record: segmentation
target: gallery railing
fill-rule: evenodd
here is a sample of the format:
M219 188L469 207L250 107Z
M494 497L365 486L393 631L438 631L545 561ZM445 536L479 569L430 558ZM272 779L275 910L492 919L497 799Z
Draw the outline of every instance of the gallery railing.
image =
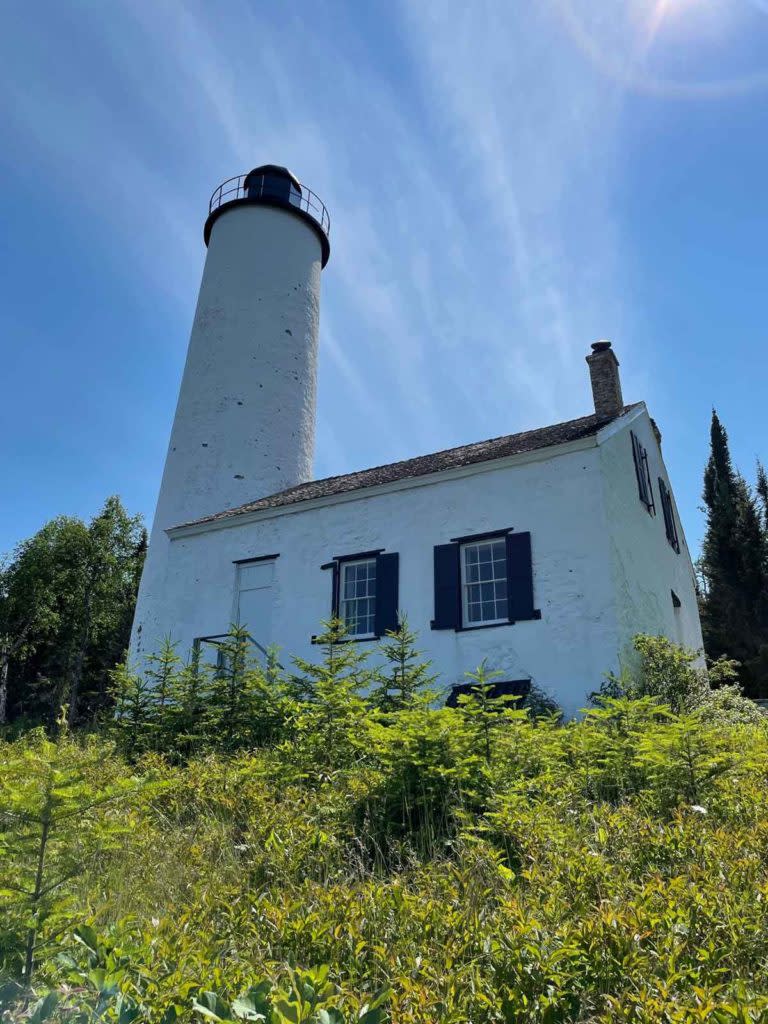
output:
M311 190L302 184L300 188L284 179L278 179L280 187L275 188L276 180L273 174L255 175L251 173L236 176L225 181L213 192L209 204L209 216L222 206L232 201L249 199L254 201L269 200L292 206L310 216L320 227L327 236L330 232L330 215L322 200Z

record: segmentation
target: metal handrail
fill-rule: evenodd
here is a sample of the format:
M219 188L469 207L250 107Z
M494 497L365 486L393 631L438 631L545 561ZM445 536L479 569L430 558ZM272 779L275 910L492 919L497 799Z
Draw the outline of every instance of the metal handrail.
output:
M241 174L225 181L213 192L209 204L209 215L226 203L242 199L262 198L264 194L264 182L270 175L262 175L255 177L251 174ZM330 232L330 216L324 204L314 192L303 185L298 188L292 185L286 203L302 211L315 220L327 236ZM275 198L269 190L266 194L268 198ZM244 188L246 179L248 179L248 189Z
M215 647L220 647L226 639L231 639L230 633L196 637L193 642L193 647L199 651L201 643L208 643ZM270 659L270 654L269 650L259 643L250 633L246 633L247 638L266 658ZM274 662L282 671L286 669L276 658Z

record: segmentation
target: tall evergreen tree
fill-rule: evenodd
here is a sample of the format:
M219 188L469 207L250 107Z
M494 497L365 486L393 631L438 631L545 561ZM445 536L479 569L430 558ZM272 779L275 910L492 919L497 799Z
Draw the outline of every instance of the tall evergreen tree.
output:
M768 696L768 675L765 656L768 649L768 530L757 501L762 501L759 477L757 500L742 476L734 469L730 454L727 434L717 415L713 410L710 436L711 450L704 476L704 500L708 517L700 565L704 586L702 602L702 624L706 651L712 659L725 655L740 662L741 682L750 696Z
M758 460L757 464L756 487L757 496L764 525L766 530L768 530L768 475L762 463Z

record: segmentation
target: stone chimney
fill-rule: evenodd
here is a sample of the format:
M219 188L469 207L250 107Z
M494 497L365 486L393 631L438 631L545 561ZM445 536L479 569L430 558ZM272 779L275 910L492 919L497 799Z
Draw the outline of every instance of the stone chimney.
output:
M619 362L612 349L610 341L602 340L592 344L592 353L585 358L589 366L595 413L600 419L610 419L620 414L624 408L619 372Z

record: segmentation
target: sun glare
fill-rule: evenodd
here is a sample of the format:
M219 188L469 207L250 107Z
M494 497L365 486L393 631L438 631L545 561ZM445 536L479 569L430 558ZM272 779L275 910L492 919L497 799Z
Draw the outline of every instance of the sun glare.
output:
M641 32L637 56L646 57L650 51L657 37L670 22L678 21L691 10L702 6L702 0L653 0L647 7L646 11L642 12L640 16L644 22Z
M584 0L553 0L572 39L599 70L625 87L637 92L674 98L714 97L746 93L768 87L768 72L761 69L741 74L684 80L674 76L667 77L657 69L664 64L659 58L659 51L673 52L675 48L695 53L700 44L727 38L730 32L743 29L743 21L748 15L754 20L756 12L768 13L768 0L627 0L606 12L601 0L594 6Z

